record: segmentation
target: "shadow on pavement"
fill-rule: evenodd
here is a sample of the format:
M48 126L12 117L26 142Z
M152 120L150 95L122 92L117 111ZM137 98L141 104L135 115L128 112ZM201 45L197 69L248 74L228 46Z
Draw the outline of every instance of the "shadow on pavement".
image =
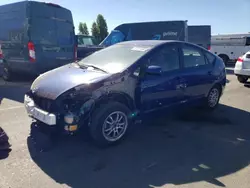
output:
M243 85L246 86L244 87L250 88L250 82L249 81Z
M4 130L0 127L0 160L4 159L8 157L11 150L9 142L9 138Z
M28 91L31 85L32 81L32 80L28 79L30 80L23 79L16 82L7 82L3 81L0 77L0 104L4 97L5 98L19 102L23 103L24 98L24 94Z
M226 186L216 178L231 174L249 165L250 159L250 141L249 136L250 130L249 121L250 113L239 109L224 105L220 105L217 110L211 113L203 113L199 110L191 110L179 116L163 117L162 115L156 118L153 118L145 124L135 126L128 139L117 146L105 149L97 149L88 142L82 141L81 137L72 137L69 139L62 139L56 147L47 152L38 152L29 137L27 141L31 157L35 162L44 172L58 183L67 185L76 188L80 187L97 188L124 188L131 187L142 188L151 186L160 186L168 184L178 185L188 183L200 181L204 181L222 187Z

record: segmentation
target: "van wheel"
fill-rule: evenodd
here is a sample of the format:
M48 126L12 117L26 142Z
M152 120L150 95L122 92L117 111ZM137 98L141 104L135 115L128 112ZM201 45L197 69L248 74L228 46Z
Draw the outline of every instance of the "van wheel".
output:
M241 83L246 83L248 79L248 77L244 76L237 76L238 81Z
M205 108L208 110L214 110L218 105L221 95L221 90L218 86L214 86L209 92L207 97L206 99Z
M229 61L229 57L226 55L219 55L219 56L223 61L225 65L227 65Z
M122 140L123 140L127 132L129 125L131 121L129 117L130 110L124 105L118 102L108 102L110 103L100 105L93 113L92 116L92 121L89 128L90 134L91 137L96 145L100 147L106 147L110 145L118 143Z
M5 65L4 64L3 71L3 75L2 76L5 81L11 81L13 78L13 74L9 68Z

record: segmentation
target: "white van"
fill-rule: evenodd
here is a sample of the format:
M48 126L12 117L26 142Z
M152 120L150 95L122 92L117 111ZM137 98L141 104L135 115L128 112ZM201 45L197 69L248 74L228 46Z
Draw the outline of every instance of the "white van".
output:
M243 55L248 51L250 50L250 33L248 34L241 34L221 35L216 35L212 36L211 41L211 52L217 55L222 58L225 64L226 64L230 61L234 61L234 63L237 59L239 57Z

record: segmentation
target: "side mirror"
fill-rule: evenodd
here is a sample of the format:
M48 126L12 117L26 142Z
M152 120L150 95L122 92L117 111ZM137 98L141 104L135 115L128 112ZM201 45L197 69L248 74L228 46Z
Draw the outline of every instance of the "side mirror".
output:
M162 73L162 68L160 66L152 65L150 66L148 66L146 70L146 74L153 75L161 75Z

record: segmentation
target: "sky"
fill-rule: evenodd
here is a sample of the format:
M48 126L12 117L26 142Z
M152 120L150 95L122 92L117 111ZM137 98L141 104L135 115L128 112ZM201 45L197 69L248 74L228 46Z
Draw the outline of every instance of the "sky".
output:
M49 2L58 4L72 11L75 26L77 31L79 22L86 22L90 31L90 29L92 24L98 14L102 14L107 22L109 32L110 31L120 24L133 22L154 21L181 20L188 20L188 25L211 25L212 30L212 34L241 33L246 33L250 32L250 0L94 0L36 0L38 1ZM19 1L15 0L0 0L0 5L6 4Z

